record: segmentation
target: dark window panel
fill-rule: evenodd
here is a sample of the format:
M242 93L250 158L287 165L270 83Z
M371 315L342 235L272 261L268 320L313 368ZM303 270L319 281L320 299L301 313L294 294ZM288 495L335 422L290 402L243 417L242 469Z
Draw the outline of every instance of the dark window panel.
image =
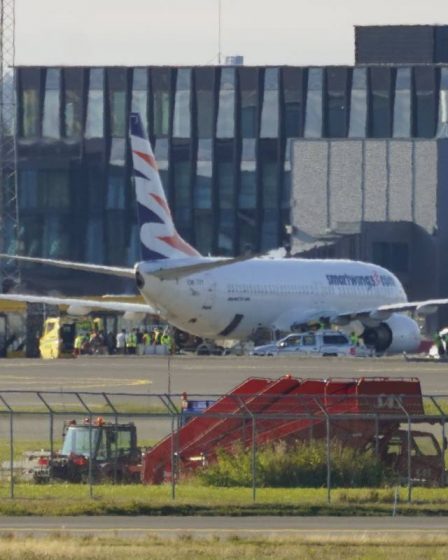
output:
M173 125L173 137L182 138L191 138L191 98L192 76L192 72L191 68L178 68L177 72L175 94Z
M71 201L69 183L69 171L60 171L52 170L47 172L46 177L41 176L42 180L41 188L45 191L45 206L47 209L70 210L70 203Z
M199 139L198 144L196 170L195 181L193 187L193 204L195 209L211 209L212 205L212 161L213 157L212 152L212 141L207 139Z
M28 170L20 170L18 174L18 199L20 210L34 210L38 208L38 171L34 169L30 169Z
M194 236L196 249L202 254L206 255L211 253L212 249L214 221L212 211L203 209L194 211Z
M326 137L346 137L348 133L349 107L349 95L351 79L351 71L347 68L327 68L326 75Z
M216 178L218 193L218 204L220 209L230 209L234 208L235 200L235 187L234 164L232 161L216 161Z
M39 136L40 132L40 118L41 110L40 106L41 98L41 70L32 68L22 68L19 72L20 93L19 96L19 115L21 119L19 130L22 136L26 138L31 138Z
M264 81L262 104L261 118L260 137L267 138L276 138L279 134L279 68L266 68L264 71Z
M299 137L303 136L305 105L305 100L306 80L307 76L306 69L294 68L282 68L283 90L283 126L284 134L287 138L294 137Z
M111 136L116 137L122 137L126 136L127 132L126 103L127 93L127 71L124 69L113 68L107 70L108 88L109 103L110 117L109 128Z
M46 71L43 110L42 133L44 138L55 140L59 139L61 135L60 119L61 107L61 73L60 69L52 68L48 68Z
M240 101L240 120L241 136L244 138L256 138L258 131L258 113L259 109L258 105L259 95L259 72L258 68L238 68L239 79Z
M241 254L248 251L257 251L258 247L257 222L257 214L255 210L243 209L239 209L237 213L239 240L239 253Z
M435 136L438 111L437 80L436 68L428 66L421 66L413 68L414 76L414 109L413 113L414 119L414 135L417 137L431 138Z
M132 74L132 91L131 108L132 112L136 112L140 115L144 127L149 137L151 136L150 131L151 131L148 107L149 78L147 68L134 68Z
M304 133L305 137L314 138L321 138L323 133L324 101L324 68L309 68L308 73L307 92L306 109L305 128Z
M104 135L104 69L100 68L91 68L89 74L89 84L87 102L87 111L85 137L88 138L102 138Z
M219 210L218 225L217 248L217 253L220 255L231 256L235 254L235 233L236 223L234 208L224 208Z
M387 67L374 67L370 69L370 137L387 138L392 136L393 93L393 88L395 80L395 73L394 69Z
M271 208L265 209L262 210L261 231L261 240L260 247L261 251L266 251L277 248L281 245L281 241L279 238L279 217L280 219L279 211Z
M235 134L235 122L236 74L235 68L230 68L223 67L221 71L219 90L218 109L216 137L221 138L234 138Z
M104 189L103 185L105 181L104 166L97 156L90 156L84 161L85 177L87 183L86 194L87 196L88 212L99 212L103 210L105 202L104 197Z
M107 263L111 265L123 265L126 261L126 230L127 226L126 213L121 210L110 210L105 213L106 219L106 232L105 236L106 244Z
M230 140L220 140L216 142L215 155L215 179L217 190L217 201L219 209L230 209L235 207L236 182L235 171L235 165L234 142Z
M403 66L396 69L395 92L394 101L393 124L393 136L396 138L408 138L413 136L413 132L412 127L413 123L412 114L412 97L411 93L412 83L412 73L410 67Z
M396 273L405 273L409 271L409 248L408 244L399 242L395 243L391 242L373 242L372 249L373 262L388 269Z
M261 201L263 209L277 209L279 206L280 198L279 163L278 144L276 141L263 139L259 141L258 165L261 184Z
M257 206L257 184L256 165L255 142L253 139L244 139L242 143L240 170L240 181L238 197L238 208L255 209Z
M67 220L68 216L62 215L50 215L45 217L43 225L42 256L45 257L55 259L65 258L69 254L70 248L70 234L69 229L67 226Z
M171 153L170 170L174 200L172 205L176 226L180 234L188 240L191 240L192 228L192 184L191 145L189 141L185 140L177 140L172 143Z
M214 134L215 118L215 70L212 68L195 68L195 98L197 125L196 124L197 136L200 138L212 138Z
M170 126L171 104L171 87L172 73L169 68L153 68L151 71L151 82L153 90L152 108L154 125L154 135L157 137L165 137L169 135Z
M349 132L349 136L353 138L365 138L367 133L368 111L368 100L369 96L368 91L368 81L367 68L363 67L353 68L351 84L350 103Z
M63 101L63 123L64 137L72 139L80 139L83 127L83 114L82 110L83 100L83 93L84 73L82 69L76 68L64 68L63 73L64 92Z
M20 227L20 236L24 251L26 255L34 257L43 257L42 249L43 227L43 217L40 215L25 215L21 216Z

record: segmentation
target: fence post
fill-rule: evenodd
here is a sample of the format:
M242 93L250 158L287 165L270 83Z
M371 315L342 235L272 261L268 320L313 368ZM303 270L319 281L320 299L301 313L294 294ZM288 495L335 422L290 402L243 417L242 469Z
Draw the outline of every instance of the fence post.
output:
M411 433L411 417L403 404L401 396L394 397L394 398L405 415L407 419L408 428L407 433L407 467L408 481L407 485L408 489L408 496L407 500L409 504L412 500L412 487L411 464L411 440L412 442Z
M256 445L256 418L254 414L252 417L252 466L252 498L254 503L256 500L256 456L257 452Z
M329 505L331 502L331 444L330 421L330 417L327 413L326 422L326 430L327 464L327 499Z
M10 497L12 500L15 496L14 493L15 489L14 472L14 431L13 412L14 411L10 410L10 435L9 433L10 439Z
M331 502L331 433L330 416L324 404L323 406L318 398L314 398L314 401L325 417L326 419L326 446L327 480L327 501L329 505Z
M50 433L50 464L51 466L54 456L54 422L53 413L54 412L50 411L50 427L49 425Z
M176 500L176 477L175 473L176 469L176 463L175 440L175 417L173 413L171 413L171 494L172 500Z
M93 498L93 482L92 478L93 468L93 456L92 433L93 435L92 428L92 414L90 411L89 416L89 455L88 474L89 490L89 494L90 498Z
M441 483L442 487L445 487L446 483L445 476L445 470L446 466L445 461L446 441L445 422L445 417L443 417L442 422L442 479Z
M411 503L412 499L412 486L411 463L411 423L409 415L408 417L408 421L407 444L407 458L408 480L408 503Z
M379 458L379 422L378 413L376 413L375 416L375 451L376 459L378 462Z
M252 421L252 431L251 454L251 460L252 482L252 498L254 503L256 500L256 452L256 419L254 414L240 396L237 396L237 399L240 404L241 408L245 410ZM241 419L245 422L245 416Z

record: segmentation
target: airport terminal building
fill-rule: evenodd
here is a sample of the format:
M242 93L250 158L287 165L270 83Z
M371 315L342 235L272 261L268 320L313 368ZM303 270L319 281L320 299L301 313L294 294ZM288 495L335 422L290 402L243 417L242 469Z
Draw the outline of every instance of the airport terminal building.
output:
M286 66L104 67L18 67L16 72L19 227L17 240L10 240L23 254L115 265L132 265L140 256L127 125L129 112L139 111L147 128L179 232L204 254L237 255L250 248L257 253L288 245L294 254L356 258L380 263L397 273L414 299L448 294L448 154L448 26L357 27L355 66L299 67ZM67 293L92 293L82 275L27 266L22 268L22 282L26 288L56 290L64 279ZM98 288L98 294L127 287L107 279Z

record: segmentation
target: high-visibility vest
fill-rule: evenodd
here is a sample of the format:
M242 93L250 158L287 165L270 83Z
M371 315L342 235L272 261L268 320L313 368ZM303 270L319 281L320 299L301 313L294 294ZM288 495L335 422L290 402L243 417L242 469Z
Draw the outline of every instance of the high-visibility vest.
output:
M151 341L151 337L149 333L144 333L143 336L143 343L145 346L149 345Z
M136 347L137 345L136 335L133 333L129 333L127 337L126 343L128 347Z
M74 343L74 348L77 349L81 349L84 338L83 336L79 335L77 336L76 337Z

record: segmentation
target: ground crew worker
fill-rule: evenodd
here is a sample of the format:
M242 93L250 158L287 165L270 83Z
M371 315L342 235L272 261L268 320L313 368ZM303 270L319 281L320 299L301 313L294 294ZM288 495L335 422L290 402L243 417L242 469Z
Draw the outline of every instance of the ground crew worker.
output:
M167 332L166 332L162 335L161 340L161 344L165 346L170 354L172 352L173 342L171 335Z
M125 354L126 352L126 330L122 329L120 333L117 334L116 341L116 345L117 353L120 354Z
M76 357L80 355L84 340L84 336L80 333L75 337L74 344L74 348L73 355Z
M134 328L127 336L126 339L126 346L128 354L136 354L137 342L137 338L136 333Z
M161 344L161 339L162 333L160 329L156 327L154 330L154 344L157 345Z
M143 343L145 347L149 346L151 343L151 337L150 333L146 330L145 330L142 337Z
M359 338L357 334L353 331L352 331L349 338L350 338L350 341L353 346L359 346Z

